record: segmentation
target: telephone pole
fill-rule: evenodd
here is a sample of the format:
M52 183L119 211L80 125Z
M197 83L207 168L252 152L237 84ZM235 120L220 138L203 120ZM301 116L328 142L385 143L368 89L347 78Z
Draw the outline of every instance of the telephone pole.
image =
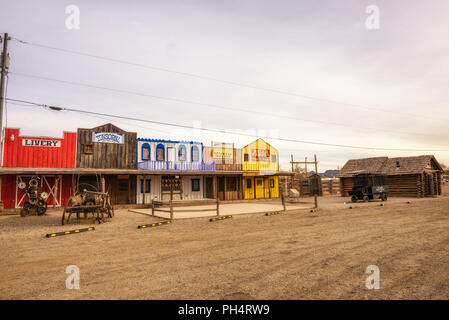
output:
M1 57L1 65L0 86L0 142L2 141L3 137L3 109L5 101L5 82L6 74L8 66L7 65L8 61L7 54L7 44L9 39L8 37L8 33L4 33L4 35L2 39L0 36L0 38L3 42L3 49Z

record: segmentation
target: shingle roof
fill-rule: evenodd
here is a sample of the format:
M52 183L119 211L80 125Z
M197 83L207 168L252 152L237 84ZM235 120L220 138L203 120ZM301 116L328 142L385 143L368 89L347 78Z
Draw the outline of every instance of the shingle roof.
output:
M339 177L350 177L357 173L381 173L380 171L385 162L388 161L388 157L376 157L372 158L356 159L348 160L340 171Z
M438 170L443 171L440 165L433 155L420 155L422 156L400 157L392 158L382 157L348 160L341 170L339 176L340 177L350 177L357 173L378 173L390 175L411 174L421 173L426 169L432 169L432 166Z

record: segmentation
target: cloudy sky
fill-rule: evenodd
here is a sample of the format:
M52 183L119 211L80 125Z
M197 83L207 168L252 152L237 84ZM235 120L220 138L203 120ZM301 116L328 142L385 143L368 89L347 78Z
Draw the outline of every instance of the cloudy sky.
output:
M319 170L341 167L349 158L434 154L441 163L449 164L449 4L448 0L412 1L355 0L235 1L172 1L27 1L5 1L0 12L0 32L8 32L14 39L8 43L11 60L7 96L11 98L105 113L212 129L227 130L228 134L209 133L199 130L181 129L148 123L56 111L8 103L6 126L21 128L22 135L62 136L62 131L74 131L79 127L93 127L109 121L126 130L137 131L140 137L199 140L208 145L213 141L234 142L236 147L241 147L252 141L252 137L235 135L236 132L284 139L372 148L411 149L418 151L393 151L347 148L265 139L280 150L282 167L287 170L290 153L298 159L311 158L315 152L320 160ZM17 40L131 62L135 65L114 62L22 43ZM65 10L70 4L79 7L79 29L68 29L66 23L69 16ZM372 14L365 11L370 4L379 7L379 29L368 29L365 22ZM225 81L211 81L191 74Z

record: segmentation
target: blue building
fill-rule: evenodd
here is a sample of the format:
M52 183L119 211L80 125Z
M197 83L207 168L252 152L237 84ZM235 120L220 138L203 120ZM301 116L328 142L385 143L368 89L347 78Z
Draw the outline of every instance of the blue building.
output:
M201 142L187 141L178 141L155 139L137 138L137 163L138 169L146 170L149 175L139 175L137 178L137 203L149 203L153 200L163 200L204 199L204 188L203 173L215 171L215 163L203 163L203 145Z

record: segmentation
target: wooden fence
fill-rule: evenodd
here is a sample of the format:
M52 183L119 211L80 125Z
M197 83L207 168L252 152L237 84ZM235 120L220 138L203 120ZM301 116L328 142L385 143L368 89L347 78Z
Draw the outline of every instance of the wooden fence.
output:
M169 213L169 220L174 220L174 213L191 212L208 212L212 211L216 212L216 215L219 216L219 210L220 202L218 198L216 200L202 201L202 205L207 205L216 204L216 208L194 209L176 209L176 204L174 207L174 203L172 200L166 201L157 201L153 200L151 205L152 209L152 215L154 218L156 212L162 212Z

